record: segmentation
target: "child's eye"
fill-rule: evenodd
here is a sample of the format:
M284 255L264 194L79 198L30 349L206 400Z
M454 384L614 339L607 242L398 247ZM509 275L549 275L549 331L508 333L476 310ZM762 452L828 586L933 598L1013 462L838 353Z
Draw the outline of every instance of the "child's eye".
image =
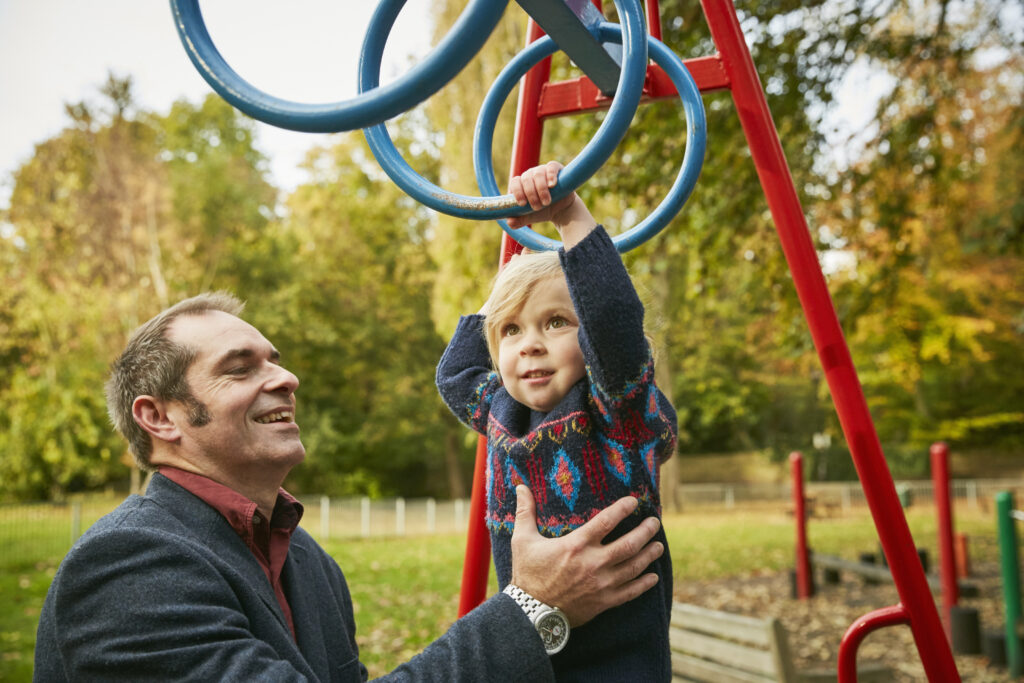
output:
M502 328L502 336L511 336L515 335L519 333L519 329L518 325L509 323Z
M558 316L552 318L549 322L549 327L553 329L558 329L567 326L569 323L565 318Z

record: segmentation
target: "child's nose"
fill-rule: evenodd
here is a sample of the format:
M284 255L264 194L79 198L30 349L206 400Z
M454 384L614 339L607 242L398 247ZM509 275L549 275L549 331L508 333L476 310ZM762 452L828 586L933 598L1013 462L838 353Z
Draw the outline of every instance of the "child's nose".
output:
M531 356L541 354L544 352L545 348L541 336L534 332L527 332L520 350L520 354L526 356Z

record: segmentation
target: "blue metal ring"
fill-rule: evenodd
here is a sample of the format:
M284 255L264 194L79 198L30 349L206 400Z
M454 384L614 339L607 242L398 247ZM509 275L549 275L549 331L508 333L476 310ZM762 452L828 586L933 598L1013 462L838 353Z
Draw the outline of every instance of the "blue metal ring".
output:
M397 80L345 101L321 104L304 104L276 98L257 89L239 76L227 63L214 46L205 25L197 0L169 0L179 37L191 61L208 84L225 100L250 117L281 128L298 131L326 133L352 130L379 123L411 109L439 90L460 72L485 43L503 14L508 0L472 0L447 35L425 59ZM379 35L372 29L367 31L364 51L374 42L381 53L391 27L406 0L380 0L369 26L380 25Z
M558 184L551 191L554 202L566 196L591 177L610 156L627 131L640 100L646 74L647 56L647 34L640 0L614 0L622 25L617 34L623 45L624 57L617 90L607 115L594 137L583 149L579 155L562 170ZM394 182L419 202L442 213L464 218L491 219L525 214L531 211L530 206L519 206L512 194L502 195L495 187L489 196L478 197L451 193L427 181L412 169L397 150L384 124L364 128L364 135L379 164ZM510 91L531 66L557 50L558 46L548 35L529 45L506 66L495 81L494 88L500 83ZM362 93L377 87L382 46L366 41L360 66L359 88ZM366 37L385 35L390 27L376 27L372 21Z
M686 150L680 171L664 200L645 220L626 231L612 238L619 252L629 251L661 231L681 209L690 195L700 174L706 150L706 119L700 91L682 60L659 40L649 37L649 49L653 60L664 69L679 93L687 122ZM499 88L500 76L486 97L478 118L474 146L474 164L481 193L493 193L498 191L492 160L493 134L498 113L512 88L506 81ZM561 246L561 242L542 236L528 227L513 229L503 220L499 220L502 229L519 243L532 250L556 250ZM617 25L601 24L600 40L622 41L622 34ZM524 65L524 72L537 62L531 62ZM567 167L558 178L561 183Z

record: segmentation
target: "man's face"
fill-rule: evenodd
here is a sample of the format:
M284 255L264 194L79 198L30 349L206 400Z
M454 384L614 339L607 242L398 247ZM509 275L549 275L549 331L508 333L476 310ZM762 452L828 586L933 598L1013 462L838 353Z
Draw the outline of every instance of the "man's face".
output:
M299 383L297 377L281 366L278 352L257 329L233 315L218 311L210 311L199 315L178 317L167 331L168 339L196 350L196 355L185 376L195 402L175 402L168 408L181 431L181 455L206 474L219 479L258 478L263 475L283 475L304 458L305 452L295 420L295 392ZM201 405L201 419L196 419L197 403Z
M585 365L578 339L579 323L564 277L552 277L538 283L520 311L510 319L502 322L498 350L499 371L505 388L513 398L534 410L542 412L550 412L585 374Z

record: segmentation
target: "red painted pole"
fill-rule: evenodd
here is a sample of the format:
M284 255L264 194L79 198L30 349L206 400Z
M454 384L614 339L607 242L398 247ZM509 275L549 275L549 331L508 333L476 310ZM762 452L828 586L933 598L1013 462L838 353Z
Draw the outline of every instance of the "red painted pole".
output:
M957 532L954 536L954 546L955 552L957 577L960 579L966 579L970 577L970 565L967 534Z
M951 640L951 608L957 604L959 596L953 539L953 520L950 493L950 483L947 445L941 441L931 445L930 454L933 485L933 494L938 524L938 538L942 603L942 615L947 636Z
M811 579L811 569L807 544L806 519L807 520L803 479L802 454L798 452L792 452L789 457L791 468L793 505L796 528L796 578L797 598L802 599L808 599L814 594Z
M837 672L839 681L857 681L856 661L859 645L871 632L883 628L901 625L910 623L910 616L906 608L902 604L878 609L859 618L848 628L841 641L838 653ZM946 677L940 678L933 678L929 675L929 681L935 682L952 680Z
M646 0L646 9L648 33L650 36L658 40L662 40L662 28L660 18L660 9L658 0Z
M766 99L731 0L701 0L702 7L729 81L738 116L754 161L813 341L822 364L837 413L903 605L908 612L917 649L929 681L960 681L959 675L920 562L886 462L830 296Z
M490 564L490 542L485 522L486 516L486 495L485 486L486 464L486 439L482 436L478 440L474 470L474 481L470 504L467 535L467 545L463 570L458 616L462 617L482 602L486 598L488 571Z

